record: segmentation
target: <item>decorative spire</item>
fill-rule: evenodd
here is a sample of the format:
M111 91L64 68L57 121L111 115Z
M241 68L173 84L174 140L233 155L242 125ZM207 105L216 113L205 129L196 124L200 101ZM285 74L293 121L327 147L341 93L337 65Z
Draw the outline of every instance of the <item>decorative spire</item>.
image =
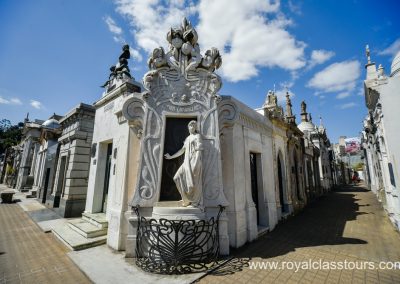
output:
M293 116L292 109L292 104L290 98L289 92L287 90L286 93L286 116L289 117Z
M366 46L366 54L368 63L366 64L371 64L370 51L368 43Z
M304 122L308 122L309 120L308 114L306 108L307 106L304 100L301 103L301 121Z
M269 90L264 104L263 106L264 110L264 115L270 117L283 119L284 113L284 112L282 107L278 105L278 100L277 96L274 91Z
M292 109L292 105L289 92L286 87L286 114L285 118L287 123L291 124L295 124L295 116L293 114Z
M378 76L380 77L384 77L385 76L384 72L384 68L383 68L382 64L379 64L378 71Z
M320 121L319 130L320 133L324 133L325 131L325 127L323 126L323 122L321 114L319 117Z

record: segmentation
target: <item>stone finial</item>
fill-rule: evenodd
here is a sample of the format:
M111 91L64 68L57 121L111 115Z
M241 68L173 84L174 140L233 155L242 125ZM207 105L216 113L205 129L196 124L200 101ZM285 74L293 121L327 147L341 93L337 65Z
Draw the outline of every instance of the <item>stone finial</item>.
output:
M159 70L165 67L176 70L181 75L185 77L200 69L213 72L222 65L222 58L217 48L213 47L205 52L204 56L201 55L198 40L198 36L197 32L189 21L184 17L180 27L171 28L167 34L167 40L169 44L169 51L165 52L161 47L155 49L151 55L148 62L151 71L147 75L146 81L152 80L152 77L157 74Z
M304 100L301 102L301 113L306 113L306 104Z
M301 121L304 122L308 122L309 120L308 114L306 108L307 106L304 100L301 103Z
M367 43L366 48L366 55L368 63L369 65L371 63L370 52L369 46Z
M295 124L295 116L293 114L292 109L292 105L290 97L289 91L286 91L286 112L285 119L287 123L291 124Z
M380 77L384 77L385 76L384 72L384 68L383 68L382 64L379 64L378 71L378 76Z
M318 129L320 133L324 133L325 131L325 127L323 126L323 122L321 114L319 117L320 121L320 125L319 125Z
M267 116L278 118L282 118L283 120L283 111L282 107L278 105L278 100L277 96L274 91L269 90L266 97L265 102L263 106L264 110L264 114Z
M292 105L289 93L287 90L286 95L286 116L289 117L293 116L292 109Z

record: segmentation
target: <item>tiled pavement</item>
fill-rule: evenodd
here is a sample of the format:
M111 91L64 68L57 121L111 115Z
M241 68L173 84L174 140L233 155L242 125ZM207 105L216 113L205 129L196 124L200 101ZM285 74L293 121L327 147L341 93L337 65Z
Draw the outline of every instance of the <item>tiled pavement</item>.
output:
M400 270L354 269L334 270L300 269L296 273L295 269L250 269L249 265L258 261L282 264L283 262L301 264L311 261L336 262L350 262L359 264L366 261L371 261L377 266L380 261L400 262L400 234L396 232L373 194L362 187L349 187L330 193L309 205L304 211L276 227L273 231L254 242L234 251L232 260L198 281L202 283L400 283ZM90 283L87 277L72 262L66 254L68 250L55 239L51 233L45 234L37 226L17 204L0 204L0 283Z
M55 239L51 233L45 234L28 216L17 203L12 204L0 204L0 283L91 283L88 279L70 259L66 256L67 249Z
M396 270L362 269L298 269L288 269L288 264L282 262L295 263L306 267L311 262L330 262L334 262L338 265L351 262L350 267L356 265L360 268L362 262L372 262L375 267L382 261L400 262L400 235L394 229L374 195L361 186L347 186L330 193L309 205L303 212L279 225L273 231L254 242L233 252L234 258L229 262L212 273L199 280L200 283L342 283L400 283L400 267ZM286 269L250 269L249 265L258 261L263 262L276 263L281 266L286 265Z

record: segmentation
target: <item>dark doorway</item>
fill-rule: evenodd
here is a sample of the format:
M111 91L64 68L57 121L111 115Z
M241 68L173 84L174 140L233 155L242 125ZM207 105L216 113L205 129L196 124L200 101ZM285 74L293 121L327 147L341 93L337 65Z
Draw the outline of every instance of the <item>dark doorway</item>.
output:
M298 170L298 166L297 159L295 154L295 152L293 156L294 162L294 172L295 176L296 190L298 200L302 200L300 189L299 182Z
M259 208L258 201L259 203L258 192L258 187L257 160L257 154L253 153L250 153L250 170L251 182L251 186L252 198L256 208L257 214L257 225L259 225Z
M61 159L58 178L57 187L54 200L53 207L57 208L59 207L61 195L64 189L65 185L65 181L66 165L67 165L66 162L67 157L66 156L62 156Z
M311 164L311 162L309 161L306 162L307 167L307 171L308 185L308 189L307 194L308 198L314 198L314 183L312 171Z
M189 134L188 127L188 123L192 120L198 120L194 116L189 118L167 118L166 121L165 133L164 150L164 154L168 153L168 154L172 155L179 151L183 147L185 139ZM159 201L176 201L181 200L181 196L177 188L173 178L178 169L182 164L184 160L184 155L171 160L163 159L162 175L161 184L160 196Z
M45 203L46 201L47 194L49 182L50 174L50 168L47 168L46 171L45 181L43 194L42 199L42 203Z
M280 202L281 206L281 211L284 212L285 212L284 195L283 177L282 166L281 160L278 154L278 164L277 162L278 171L279 195Z
M109 185L110 178L110 174L112 157L112 143L109 143L107 146L106 163L104 177L103 195L102 204L102 209L101 211L105 213L107 209L107 201Z

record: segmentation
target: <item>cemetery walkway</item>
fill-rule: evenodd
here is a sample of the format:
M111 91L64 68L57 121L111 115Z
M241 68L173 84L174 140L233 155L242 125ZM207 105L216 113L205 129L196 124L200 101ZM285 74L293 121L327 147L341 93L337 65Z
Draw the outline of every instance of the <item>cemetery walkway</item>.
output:
M0 204L0 283L61 283L65 284L70 283L92 283L70 259L67 255L68 249L56 240L51 233L45 234L30 218L16 202L12 204Z
M312 203L301 213L278 225L273 231L254 242L234 251L232 260L228 262L200 280L200 283L345 283L400 283L400 234L395 230L374 194L361 186L345 186L331 192ZM339 269L341 266L348 269Z

